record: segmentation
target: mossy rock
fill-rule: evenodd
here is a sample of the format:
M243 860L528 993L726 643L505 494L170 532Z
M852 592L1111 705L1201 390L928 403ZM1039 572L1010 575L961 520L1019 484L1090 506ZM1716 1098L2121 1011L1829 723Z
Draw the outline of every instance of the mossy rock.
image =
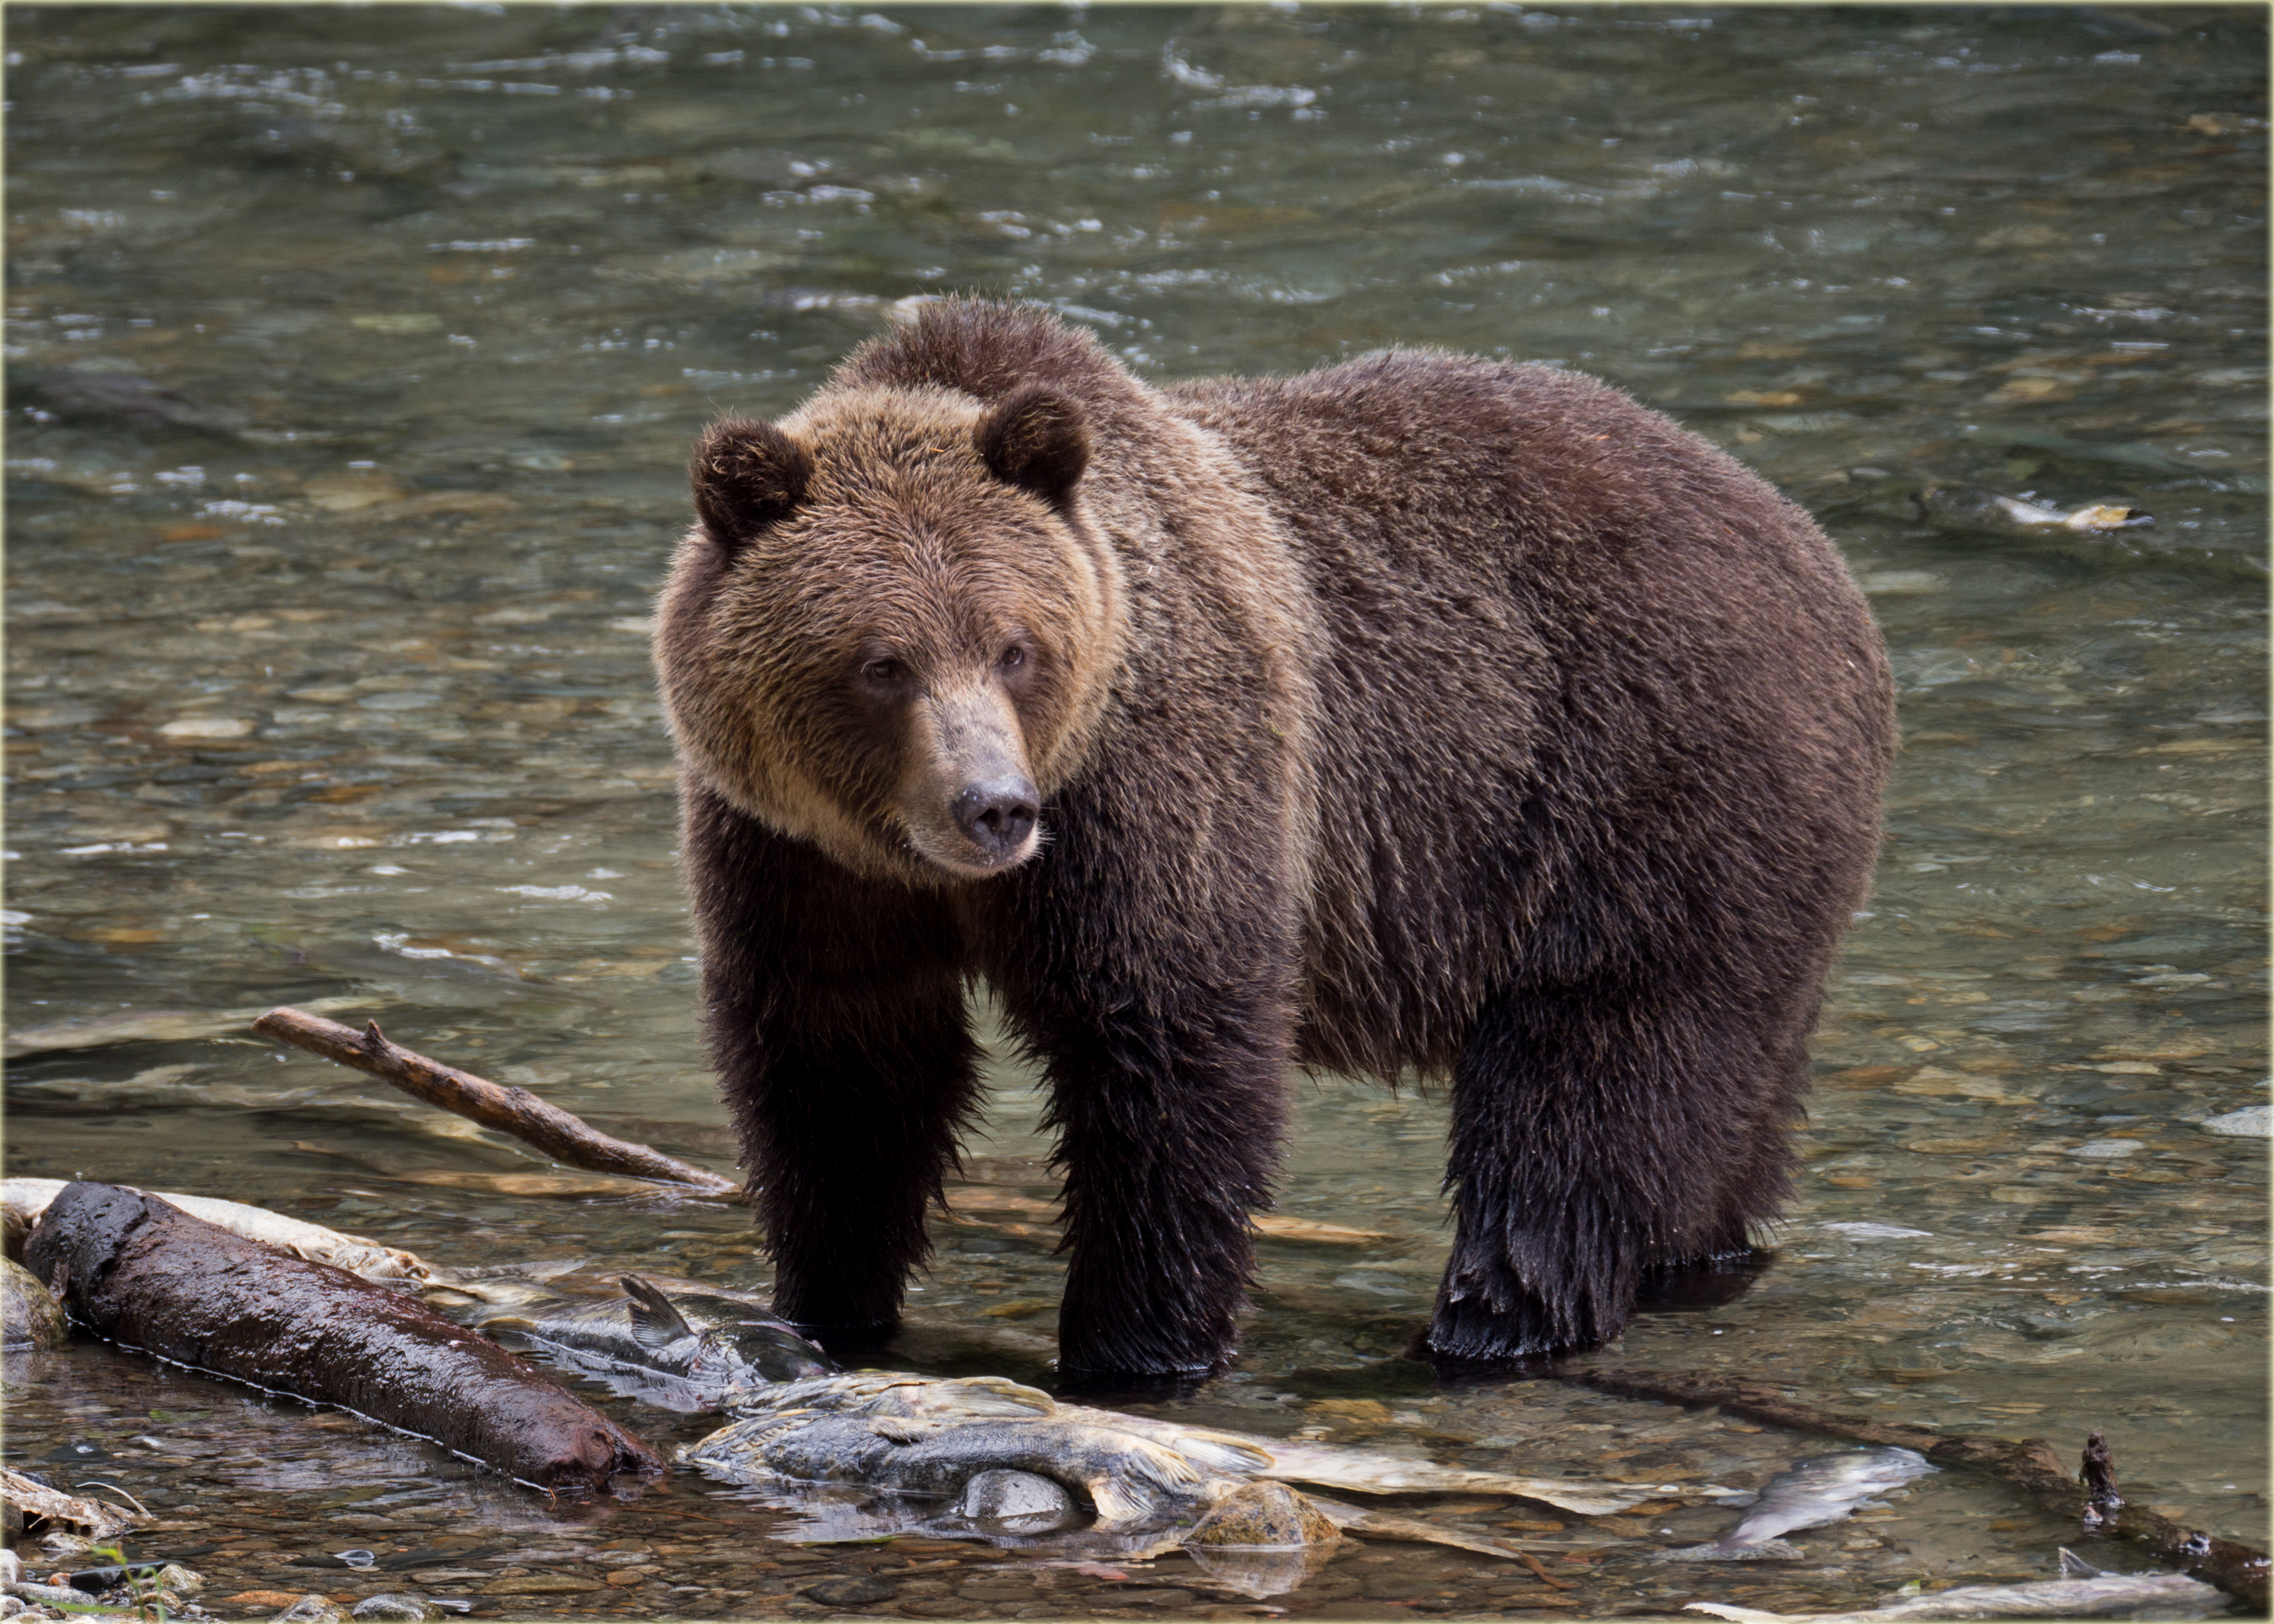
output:
M68 1327L64 1309L52 1294L26 1268L12 1259L0 1259L0 1342L11 1350L51 1349L68 1341Z
M1259 1547L1331 1545L1339 1541L1340 1533L1334 1524L1299 1492L1276 1482L1261 1481L1246 1484L1210 1508L1185 1542L1189 1545Z

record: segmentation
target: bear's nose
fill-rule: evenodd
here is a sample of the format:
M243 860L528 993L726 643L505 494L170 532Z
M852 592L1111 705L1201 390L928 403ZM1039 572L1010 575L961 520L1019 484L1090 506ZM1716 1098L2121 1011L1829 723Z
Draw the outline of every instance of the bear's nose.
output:
M1016 850L1031 832L1040 811L1035 788L1023 776L1017 776L968 786L953 801L951 809L955 821L973 842L992 856L1001 857Z

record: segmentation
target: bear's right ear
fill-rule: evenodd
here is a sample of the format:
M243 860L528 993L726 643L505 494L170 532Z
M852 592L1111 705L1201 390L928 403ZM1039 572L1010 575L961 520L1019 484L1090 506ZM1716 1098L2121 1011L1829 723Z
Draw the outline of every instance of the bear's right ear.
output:
M689 466L695 507L705 530L719 545L732 553L791 514L803 497L813 470L812 458L805 447L771 423L728 417L714 423L698 443Z
M974 429L975 447L996 477L1033 492L1056 507L1063 507L1085 469L1090 454L1089 438L1081 407L1073 401L1039 384L1029 383L1012 392L983 416Z

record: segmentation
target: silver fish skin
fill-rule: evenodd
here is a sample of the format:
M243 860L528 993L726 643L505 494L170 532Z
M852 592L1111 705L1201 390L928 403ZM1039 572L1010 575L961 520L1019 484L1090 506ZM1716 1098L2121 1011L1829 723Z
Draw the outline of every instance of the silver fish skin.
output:
M936 1379L902 1374L865 1372L804 1382L750 1395L730 1406L740 1416L805 1409L952 1420L1032 1417L1131 1437L1172 1451L1205 1470L1239 1480L1260 1478L1378 1493L1421 1492L1516 1494L1587 1515L1610 1515L1667 1492L1690 1498L1705 1491L1688 1485L1609 1484L1525 1477L1444 1466L1371 1451L1266 1438L1058 1402L1039 1390L997 1378Z
M576 1302L502 1290L508 1311L478 1313L474 1320L484 1330L511 1330L559 1361L607 1376L628 1379L671 1408L694 1412L724 1409L777 1391L783 1385L834 1373L839 1368L824 1352L772 1315L760 1300L739 1294L663 1287L634 1275L621 1279L623 1297Z
M1915 1450L1885 1447L1847 1452L1803 1460L1766 1484L1752 1508L1729 1534L1708 1545L1661 1551L1656 1560L1699 1561L1794 1559L1801 1553L1779 1538L1783 1534L1841 1520L1866 1500L1937 1470Z
M1973 1586L1906 1598L1865 1611L1831 1613L1781 1614L1724 1604L1691 1602L1686 1607L1742 1624L1881 1624L1893 1620L2033 1618L2074 1619L2201 1620L2225 1610L2227 1598L2217 1588L2177 1573L2128 1575L2105 1574L2088 1578L2067 1578L2001 1586Z
M1095 1512L1098 1529L1111 1531L1178 1520L1204 1510L1246 1481L1205 1469L1171 1450L1122 1432L1050 1417L954 1421L928 1417L794 1409L737 1419L682 1453L682 1458L713 1477L737 1483L850 1484L914 1495L945 1498L960 1495L967 1483L983 1471L1015 1470L1046 1478L1073 1492Z
M2022 530L2060 529L2087 533L2146 527L2154 523L2153 515L2121 502L2095 502L2070 510L1976 487L1933 486L1918 491L1913 499L1922 515L1931 522L1964 528Z
M1585 1516L1615 1515L1652 1499L1711 1497L1724 1492L1693 1485L1625 1484L1531 1477L1454 1467L1369 1450L1203 1428L1170 1421L1062 1406L1059 1413L1104 1420L1231 1471L1283 1482L1308 1484L1370 1493L1427 1492L1511 1494L1541 1501Z

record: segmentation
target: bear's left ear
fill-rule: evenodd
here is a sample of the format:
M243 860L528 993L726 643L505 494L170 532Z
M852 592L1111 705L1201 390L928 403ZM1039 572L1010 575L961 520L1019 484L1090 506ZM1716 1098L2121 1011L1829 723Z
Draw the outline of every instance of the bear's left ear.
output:
M975 448L990 470L1005 481L1030 492L1058 507L1065 505L1087 465L1091 447L1082 410L1075 402L1042 385L1030 383L1018 388L990 409L974 427Z
M772 423L729 417L713 423L698 444L689 464L694 503L705 530L719 545L732 553L793 512L804 495L812 473L812 460L807 449Z

